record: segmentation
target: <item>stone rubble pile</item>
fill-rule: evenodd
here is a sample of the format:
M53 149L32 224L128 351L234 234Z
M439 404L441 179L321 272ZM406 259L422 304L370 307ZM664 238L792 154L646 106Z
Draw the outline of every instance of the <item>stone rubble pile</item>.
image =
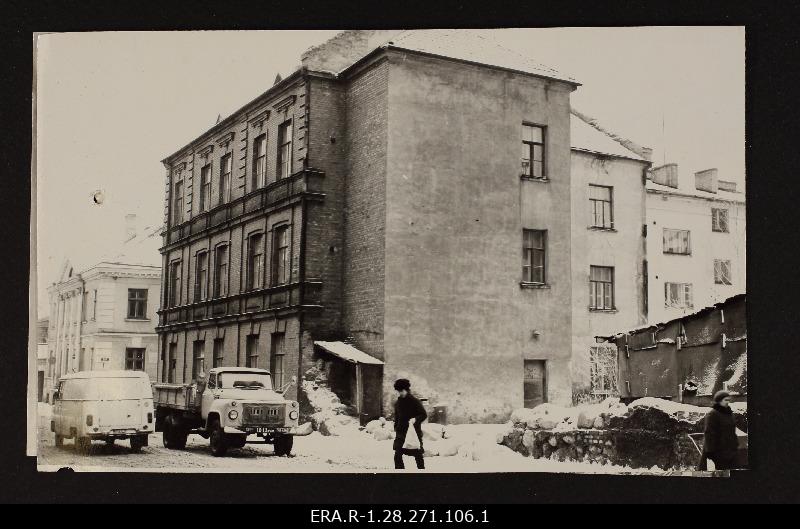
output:
M301 409L311 422L313 429L326 436L336 436L345 435L350 432L357 431L359 425L354 408L344 403L340 399L327 385L328 381L324 362L320 360L310 369L306 372L301 383Z

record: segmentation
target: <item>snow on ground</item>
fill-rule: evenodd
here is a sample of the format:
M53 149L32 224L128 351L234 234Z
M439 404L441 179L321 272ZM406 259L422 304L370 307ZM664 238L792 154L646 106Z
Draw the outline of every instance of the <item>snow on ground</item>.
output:
M94 442L88 455L75 454L71 440L67 440L62 448L56 448L49 427L51 405L39 404L39 471L54 471L66 466L79 471L227 472L334 473L376 473L380 472L417 473L413 458L406 456L406 470L394 470L392 440L376 441L373 436L357 429L347 430L343 436L324 436L317 432L305 437L295 437L293 456L288 458L275 456L271 445L247 445L244 449L231 450L227 457L217 458L210 455L207 441L197 435L190 435L186 450L167 450L163 445L160 433L150 434L149 445L138 454L129 453L129 441L119 441L110 447L100 442ZM665 474L659 469L648 470L575 462L562 462L526 457L498 444L497 435L507 429L507 424L466 424L447 426L450 439L439 441L425 441L426 447L452 442L460 445L459 454L448 457L425 457L426 473L519 472L567 472L584 473Z

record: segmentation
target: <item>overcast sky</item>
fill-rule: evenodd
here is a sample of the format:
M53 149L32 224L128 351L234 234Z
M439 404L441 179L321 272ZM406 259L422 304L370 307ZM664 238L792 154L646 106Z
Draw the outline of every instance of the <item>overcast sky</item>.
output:
M90 265L123 241L125 213L136 213L143 228L163 220L164 169L159 161L212 126L220 113L224 117L271 86L277 73L285 76L299 64L299 56L305 49L335 35L337 31L200 31L196 32L118 32L54 34L39 36L37 51L37 156L39 315L48 314L46 287L56 280L66 257L79 267ZM689 181L695 171L716 167L722 179L744 183L744 28L735 27L584 28L484 30L480 32L574 78L583 84L572 95L572 104L613 131L654 149L654 163L678 162L682 180ZM96 206L91 199L96 189L105 190L105 203Z

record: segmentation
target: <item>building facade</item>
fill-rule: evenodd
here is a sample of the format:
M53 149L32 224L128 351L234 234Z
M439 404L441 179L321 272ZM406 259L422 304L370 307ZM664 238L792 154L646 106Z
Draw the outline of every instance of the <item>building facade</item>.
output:
M514 408L546 402L569 403L579 392L592 390L589 362L594 335L604 329L643 323L644 171L649 166L647 150L616 138L570 110L570 95L580 84L554 70L462 37L458 31L347 31L304 54L302 67L163 161L166 171L162 303L159 326L159 381L189 382L210 365L244 365L270 368L278 386L294 374L301 380L317 355L316 342L344 341L383 363L383 390L372 396L379 413L390 410L392 380L405 376L432 405L446 405L452 421L504 421ZM570 142L574 126L583 134L580 146Z
M693 182L680 182L677 164L667 164L651 170L647 184L647 240L649 321L655 323L674 319L722 301L737 294L746 293L746 206L744 194L737 191L735 183L718 179L717 169L712 169L695 173Z
M53 389L59 377L65 374L87 370L118 370L129 369L146 371L155 380L158 347L155 330L161 279L161 268L156 265L110 262L104 260L78 273L68 261L65 265L61 277L49 287L50 310L47 347L48 357L44 378L46 400L50 403ZM150 233L137 236L129 241L130 245L140 246L152 253L149 260L158 259L157 245L147 244L154 234L162 232L160 228ZM131 261L142 262L147 260L130 257Z

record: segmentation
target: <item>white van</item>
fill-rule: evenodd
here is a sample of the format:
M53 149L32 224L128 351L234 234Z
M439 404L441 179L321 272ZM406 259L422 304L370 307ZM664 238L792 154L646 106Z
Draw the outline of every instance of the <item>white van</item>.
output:
M149 433L154 432L154 416L152 388L148 375L141 371L85 371L65 375L61 377L53 397L53 413L50 430L55 433L55 443L57 447L62 445L65 438L74 439L75 450L87 453L92 440L105 440L107 444L113 444L116 439L130 439L131 451L138 452L147 442Z

